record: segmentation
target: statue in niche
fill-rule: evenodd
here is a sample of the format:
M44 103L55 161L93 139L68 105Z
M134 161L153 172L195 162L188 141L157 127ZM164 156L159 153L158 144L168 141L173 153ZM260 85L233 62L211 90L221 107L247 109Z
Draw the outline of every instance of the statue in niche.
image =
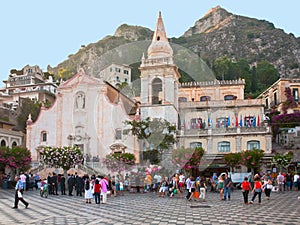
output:
M85 97L84 93L81 92L77 94L75 98L75 108L78 109L84 109L85 107Z

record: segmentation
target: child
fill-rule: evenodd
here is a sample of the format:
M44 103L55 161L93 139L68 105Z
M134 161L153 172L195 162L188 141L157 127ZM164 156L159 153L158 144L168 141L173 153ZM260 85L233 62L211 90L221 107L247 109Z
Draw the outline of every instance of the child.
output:
M124 185L122 180L121 179L119 183L120 195L124 196Z

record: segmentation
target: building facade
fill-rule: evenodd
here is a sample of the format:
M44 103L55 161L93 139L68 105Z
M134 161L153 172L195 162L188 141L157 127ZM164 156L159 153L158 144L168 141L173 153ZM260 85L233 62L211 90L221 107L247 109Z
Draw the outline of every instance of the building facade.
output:
M118 87L124 83L128 84L126 85L131 85L131 67L127 65L112 63L112 64L106 67L101 71L100 72L99 77L105 81L106 81L112 85L117 88Z
M48 101L50 103L54 101L56 92L57 84L53 81L52 76L45 78L43 71L37 66L31 66L27 65L21 71L13 70L9 76L7 80L3 81L5 83L5 87L0 89L0 98L2 101L2 105L8 108L12 109L16 109L19 105L20 98L28 98L35 101L44 102Z
M281 78L278 80L266 90L261 94L257 97L264 100L265 107L267 112L270 112L271 109L274 109L282 113L282 105L287 99L285 90L290 87L291 93L296 103L300 102L299 101L300 81L300 79L294 78L293 79L289 78ZM290 109L288 109L288 113L299 112L300 108L298 104L297 103L298 106L294 108Z
M48 109L42 108L38 118L34 123L28 120L27 131L27 148L31 150L33 160L39 160L39 153L45 146L60 147L77 145L82 151L88 162L91 159L97 159L104 158L108 153L124 151L133 153L137 153L136 141L134 137L123 137L124 121L129 120L135 117L137 105L127 98L111 85L96 78L86 75L82 69L70 79L59 86L54 104Z

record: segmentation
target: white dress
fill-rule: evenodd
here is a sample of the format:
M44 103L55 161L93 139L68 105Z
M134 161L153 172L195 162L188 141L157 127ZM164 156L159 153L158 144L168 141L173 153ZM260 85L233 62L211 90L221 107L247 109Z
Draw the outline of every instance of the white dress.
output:
M92 199L93 197L92 191L93 187L93 185L91 183L90 181L89 188L88 190L85 190L85 199Z

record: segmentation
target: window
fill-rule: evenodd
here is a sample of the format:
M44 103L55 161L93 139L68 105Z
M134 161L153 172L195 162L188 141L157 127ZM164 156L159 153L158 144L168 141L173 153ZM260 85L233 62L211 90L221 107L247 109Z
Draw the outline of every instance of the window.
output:
M277 93L275 91L274 96L274 104L277 105Z
M44 132L41 132L41 136L42 142L46 142L47 140L47 135L46 131L42 131Z
M115 132L115 139L117 140L121 140L122 138L122 134L121 129L116 129Z
M293 96L295 101L298 102L299 96L298 92L298 88L293 88Z
M128 76L129 72L128 70L124 70L124 72L123 70L124 74L127 74Z
M233 100L237 99L237 97L233 95L225 95L224 98L225 101L229 100Z
M157 78L155 78L152 83L152 104L162 104L162 83L161 79Z
M224 141L223 142L219 142L218 145L218 152L230 152L230 142Z
M120 81L120 79L118 75L116 78L116 81Z
M200 99L201 102L206 101L210 101L211 99L211 97L209 96L201 96Z
M178 101L181 102L187 102L187 98L185 97L179 97Z
M16 147L17 145L18 144L14 141L12 144L12 148Z
M125 80L126 84L128 80L126 77Z
M193 149L198 147L202 147L202 143L200 142L191 142L190 144L190 148Z
M6 141L4 140L1 141L1 146L4 147L6 146Z
M258 149L260 149L260 142L259 141L251 140L253 141L248 141L247 144L247 150Z
M115 72L119 72L120 74L121 70L121 69L117 67L115 68Z
M112 72L113 68L111 66L110 68L110 72Z
M269 102L267 97L265 100L266 108L269 108Z

